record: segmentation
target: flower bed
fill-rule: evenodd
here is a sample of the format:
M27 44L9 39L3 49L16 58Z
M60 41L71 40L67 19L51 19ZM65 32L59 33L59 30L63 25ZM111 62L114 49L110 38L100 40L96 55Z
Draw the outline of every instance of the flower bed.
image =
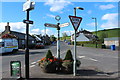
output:
M74 59L73 61L72 55L70 50L66 52L68 53L66 54L65 59L62 60L61 58L60 60L53 56L50 50L48 50L48 52L46 56L46 57L43 58L38 62L40 67L41 67L42 71L48 73L62 72L65 73L73 73L73 65ZM79 67L81 63L78 59L76 65L77 63L77 67Z

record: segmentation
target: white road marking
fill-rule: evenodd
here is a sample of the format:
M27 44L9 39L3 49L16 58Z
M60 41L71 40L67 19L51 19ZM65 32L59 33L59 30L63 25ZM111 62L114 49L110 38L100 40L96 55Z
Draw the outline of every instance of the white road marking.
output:
M38 62L33 62L31 63L32 65L37 63Z
M96 59L84 56L78 56L78 58L81 58L89 60L96 61L97 63L98 59L97 61Z
M80 58L84 58L86 56L77 56Z
M97 62L98 60L91 58L89 58L90 60L95 61Z
M36 65L32 65L30 66L31 68L35 66Z

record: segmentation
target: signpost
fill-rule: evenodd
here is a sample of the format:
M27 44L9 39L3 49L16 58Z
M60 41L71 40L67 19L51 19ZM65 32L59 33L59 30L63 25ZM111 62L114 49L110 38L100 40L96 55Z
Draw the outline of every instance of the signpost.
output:
M57 45L57 58L60 59L60 37L59 39L60 35L60 28L63 27L69 26L69 23L65 23L63 24L57 23L57 25L55 24L45 23L44 26L48 27L57 28L58 32L58 36ZM58 14L55 18L58 22L61 18Z
M76 33L79 26L82 20L82 18L80 17L73 16L69 16L71 22L73 26L75 31L74 36L74 61L73 68L74 68L73 71L75 77L76 75Z
M55 24L45 23L44 26L48 27L57 28L57 25Z
M67 23L61 24L60 23L59 27L63 27L71 25L70 24L68 21Z
M33 24L33 21L27 20L23 20L23 23L29 24Z
M29 79L29 49L28 45L29 39L29 24L33 24L33 21L30 21L29 18L29 14L30 10L33 10L35 6L35 2L31 2L30 0L27 0L27 2L23 4L23 11L26 11L27 15L26 18L27 19L22 21L25 23L26 23L26 38L25 36L26 42L25 55L25 75L26 79Z

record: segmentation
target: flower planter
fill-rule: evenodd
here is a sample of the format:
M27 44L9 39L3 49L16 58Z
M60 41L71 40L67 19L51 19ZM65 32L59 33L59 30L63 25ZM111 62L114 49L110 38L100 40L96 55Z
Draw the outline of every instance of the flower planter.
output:
M70 62L68 62L66 61L62 63L62 72L67 73L73 73L73 62L68 61Z
M56 67L54 62L51 63L45 62L40 65L42 71L46 73L52 73L56 72Z

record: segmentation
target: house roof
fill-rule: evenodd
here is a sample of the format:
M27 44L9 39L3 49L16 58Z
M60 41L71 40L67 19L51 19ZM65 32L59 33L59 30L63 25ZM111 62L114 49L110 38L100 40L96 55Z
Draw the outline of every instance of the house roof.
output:
M14 31L10 31L10 33L15 35L18 36L19 39L25 39L26 34L24 33L22 33ZM29 39L35 39L30 35L29 35Z
M110 38L104 38L104 41L116 40L120 40L120 37L114 37Z
M92 34L92 32L86 30L82 30L77 33L77 34L81 33L88 34Z
M85 36L89 39L97 39L98 37L92 34L85 34Z
M78 32L77 31L76 36L78 34L79 36L80 33L87 34L91 34L93 33L86 30L82 30ZM74 35L73 33L72 36Z
M10 34L14 35L19 39L23 39L24 41L26 34L14 31L11 31L10 29L9 22L7 22L7 26L6 24L5 29L0 35L1 36L5 34ZM34 39L35 40L31 35L29 35L29 39Z

